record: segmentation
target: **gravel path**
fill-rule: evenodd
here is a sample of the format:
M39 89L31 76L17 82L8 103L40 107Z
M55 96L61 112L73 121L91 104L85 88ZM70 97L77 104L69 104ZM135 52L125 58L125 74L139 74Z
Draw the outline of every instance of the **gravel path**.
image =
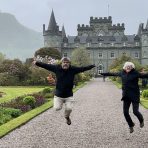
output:
M122 102L120 101L121 95L121 90L116 88L111 82L107 81L105 82L101 79L98 78L91 81L85 86L79 90L74 94L76 101L71 117L72 121L72 125L68 126L65 122L65 120L63 117L63 110L56 112L52 109L50 109L32 120L26 124L10 133L6 136L0 139L0 148L148 148L148 111L142 107L140 107L140 111L143 113L145 120L145 127L142 129L139 128L139 124L137 118L133 114L131 109L133 119L136 125L135 128L135 132L132 134L129 133L128 127L124 119L122 112Z

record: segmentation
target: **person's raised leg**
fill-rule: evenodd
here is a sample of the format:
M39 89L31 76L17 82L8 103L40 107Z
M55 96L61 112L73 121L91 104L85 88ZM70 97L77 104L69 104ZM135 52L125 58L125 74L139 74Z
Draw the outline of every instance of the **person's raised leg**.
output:
M60 97L54 96L54 104L53 108L57 111L62 109L63 103L63 101Z
M74 103L74 98L72 97L68 97L70 98L66 98L65 101L65 116L67 124L70 125L71 123L70 114L71 114Z
M123 110L124 116L129 126L130 132L131 134L134 130L133 128L135 124L133 122L129 114L129 109L131 102L129 101L123 101Z
M139 103L137 102L132 102L133 108L133 112L134 114L138 119L140 123L140 126L141 128L144 127L144 120L142 115L139 111Z

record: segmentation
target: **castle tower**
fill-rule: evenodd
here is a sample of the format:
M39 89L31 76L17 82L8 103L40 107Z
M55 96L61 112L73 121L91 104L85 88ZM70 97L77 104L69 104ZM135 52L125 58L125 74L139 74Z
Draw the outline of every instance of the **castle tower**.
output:
M87 35L92 36L117 36L124 35L124 29L125 31L124 23L120 24L119 23L116 25L112 25L112 18L110 15L107 19L107 17L101 18L103 17L96 18L98 17L92 18L94 17L90 17L90 22L89 20L90 25L86 25L86 27L83 23L82 25L82 27L79 23L77 27L78 35L79 36L89 36Z
M60 50L61 49L62 35L62 31L59 31L59 27L56 22L53 10L52 11L49 23L47 30L45 30L45 24L43 24L43 30L44 42L44 46L47 47L51 47L56 48Z
M148 63L148 20L145 28L144 29L142 24L142 26L141 41L141 64L143 65L147 65Z

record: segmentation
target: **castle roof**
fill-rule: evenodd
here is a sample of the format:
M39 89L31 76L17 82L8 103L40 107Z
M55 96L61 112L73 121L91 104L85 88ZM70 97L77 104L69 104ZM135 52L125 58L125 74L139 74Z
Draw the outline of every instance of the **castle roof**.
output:
M49 29L50 31L55 32L57 30L57 26L54 14L53 9L52 11L49 23L48 27L48 31Z
M106 43L113 43L111 42L117 43L121 43L125 42L125 40L122 39L125 38L126 38L126 43L127 42L132 44L132 43L134 44L135 35L125 35L127 36L123 35L125 36L88 36L90 37L86 36L76 36L78 37L74 36L70 36L66 37L68 38L68 43L75 43L75 39L78 38L79 38L79 42L82 43L87 43L89 41L92 43L99 43L97 42Z
M62 37L65 37L66 35L64 25L62 27Z

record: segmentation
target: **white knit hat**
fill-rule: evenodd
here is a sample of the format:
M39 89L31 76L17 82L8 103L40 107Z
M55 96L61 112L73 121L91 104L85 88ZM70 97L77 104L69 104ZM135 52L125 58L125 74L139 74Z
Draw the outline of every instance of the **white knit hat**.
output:
M126 68L127 67L132 67L132 69L135 69L135 67L134 63L130 62L125 62L124 66L123 67L124 71Z

